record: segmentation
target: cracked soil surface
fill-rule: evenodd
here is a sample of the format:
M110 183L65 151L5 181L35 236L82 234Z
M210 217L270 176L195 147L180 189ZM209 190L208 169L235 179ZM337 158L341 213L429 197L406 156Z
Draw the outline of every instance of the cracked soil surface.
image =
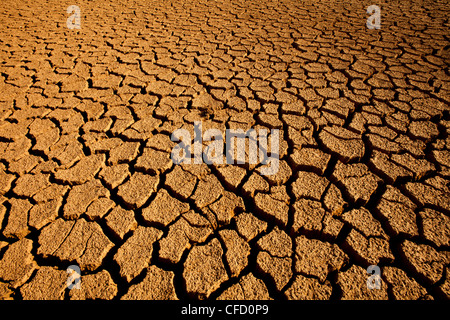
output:
M447 1L377 1L381 9L381 30L366 29L368 1L223 0L169 1L15 0L0 7L0 297L4 299L449 299L450 295L450 148L449 9ZM194 121L202 121L203 129L214 128L224 132L228 128L280 129L279 171L273 176L260 175L261 164L225 165L187 164L175 165L169 156L175 144L169 137L178 127L193 131ZM66 289L67 267L73 263L81 268L81 289ZM67 29L67 6L78 5L81 10L81 29ZM368 265L381 267L381 288L369 290L366 285Z

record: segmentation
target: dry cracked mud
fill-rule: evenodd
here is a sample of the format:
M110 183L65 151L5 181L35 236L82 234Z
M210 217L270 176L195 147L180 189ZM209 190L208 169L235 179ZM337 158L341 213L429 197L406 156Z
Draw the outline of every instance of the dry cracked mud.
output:
M366 25L368 1L223 0L167 1L13 0L0 7L0 299L450 299L450 75L449 10L447 1L394 2L385 0L375 3L381 7L381 29L368 30ZM184 128L193 134L195 121L202 121L203 132L209 129L280 129L278 173L262 176L263 164L173 164L170 154L176 143L169 138L176 129ZM81 289L66 289L67 269L73 263L81 268ZM78 5L81 11L81 29L69 29L66 24L68 5ZM368 266L377 265L381 272L381 289L367 289Z

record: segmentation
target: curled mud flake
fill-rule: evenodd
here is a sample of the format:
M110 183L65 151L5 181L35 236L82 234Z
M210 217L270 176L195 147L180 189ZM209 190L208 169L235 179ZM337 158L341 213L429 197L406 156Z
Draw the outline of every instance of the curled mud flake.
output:
M354 133L344 128L337 126L324 128L319 134L319 138L326 147L326 148L335 153L339 156L340 160L346 162L361 159L363 156L365 151L365 147L360 135Z
M72 167L68 169L62 170L57 170L55 174L55 179L61 183L72 184L81 184L91 179L93 179L96 174L102 167L105 161L105 155L101 154L96 154L98 155L93 155L83 158Z
M11 286L15 288L21 285L27 281L37 266L37 265L34 261L33 256L31 252L33 244L31 240L24 238L7 246L5 251L0 261L0 279L9 282Z
M118 291L117 286L114 282L109 272L105 270L100 271L100 272L93 274L82 275L82 278L80 286L82 288L78 289L70 290L69 294L71 300L93 300L97 299L106 300L111 300L116 296Z
M174 273L170 271L166 271L153 265L147 268L146 275L142 281L130 287L128 291L121 299L126 300L178 300L175 292L174 281Z
M128 181L118 187L117 195L125 202L125 204L131 208L138 208L142 206L154 192L159 182L159 176L153 176L149 175L139 172L135 172Z
M183 276L188 294L195 296L196 298L203 299L207 298L214 291L219 288L221 283L228 279L226 270L222 260L223 251L219 241L213 238L210 242L204 245L195 245L190 251L184 264Z
M81 185L77 185L71 188L68 194L66 202L63 209L64 218L69 219L74 219L78 218L81 214L85 213L89 206L97 199L103 197L108 197L110 194L108 190L98 180L94 179L87 182Z
M290 287L284 292L285 296L290 300L327 300L331 297L332 287L327 279L324 284L320 283L318 279L306 277L302 275L296 275L294 281Z
M293 192L297 199L304 197L320 201L322 196L330 182L324 177L322 177L312 172L300 171L296 180L293 182L292 187Z
M67 288L67 282L68 275L65 270L58 270L51 267L46 266L40 268L30 282L27 283L20 288L20 292L25 300L63 300L65 292Z
M20 239L24 237L30 233L28 225L28 213L32 207L32 204L28 200L20 199L16 199L14 198L9 200L11 206L10 208L6 226L3 230L3 235L8 238Z
M218 298L218 300L271 300L269 293L265 284L262 280L257 278L251 273L242 277L239 282L233 285L229 288L224 291Z
M381 180L378 176L374 175L365 164L359 163L346 165L341 162L338 162L333 173L333 177L338 182L343 184L350 197L353 202L367 203L372 195L376 191Z
M394 234L405 234L411 236L418 235L418 228L416 222L416 215L414 212L416 205L396 188L388 185L386 190L379 201L376 208L382 216L384 216L387 220L389 227Z
M388 300L387 287L381 276L381 284L380 289L369 289L367 285L367 280L370 275L367 273L366 269L356 265L352 265L349 269L344 272L339 272L337 282L342 292L342 300Z
M126 234L131 230L136 229L137 225L135 218L134 211L126 210L118 206L116 206L108 215L105 220L106 220L107 225L117 238L123 239Z
M450 259L450 255L444 253L446 252L439 252L430 246L422 244L417 244L406 239L401 245L401 250L411 268L430 283L435 283L440 280L443 274L446 264L448 264Z
M259 219L252 214L244 212L235 217L237 230L240 235L245 238L246 241L249 241L257 236L257 235L266 230L267 226L267 223Z
M38 254L44 257L53 257L63 261L76 261L81 270L95 270L100 267L106 255L113 246L113 244L104 234L100 226L95 222L88 222L84 219L80 219L76 221L66 221L62 219L58 219L42 229L38 239L39 245L38 250Z
M332 244L314 239L309 239L304 236L300 236L295 239L295 268L297 272L317 277L322 283L330 272L340 269L348 259L347 255L335 244Z
M223 241L225 245L226 250L225 255L227 263L231 272L232 277L238 276L243 269L247 266L248 262L248 257L250 253L250 248L249 244L245 242L245 240L238 235L236 231L232 230L220 230L219 234Z
M162 226L166 226L176 219L177 217L186 212L190 210L189 204L172 197L166 190L160 189L157 194L154 200L150 204L150 205L142 210L142 215L145 221L162 225Z
M153 243L160 239L163 233L156 228L139 226L120 248L114 256L114 259L120 267L120 276L129 282L138 275L150 264L153 250Z
M423 233L426 239L434 242L438 246L450 246L450 218L444 214L440 212L430 209L426 208L419 212L420 217L421 217Z
M417 300L424 297L427 293L426 289L419 284L415 280L411 278L402 270L398 268L394 267L383 267L382 272L383 276L392 288L392 292L396 300Z

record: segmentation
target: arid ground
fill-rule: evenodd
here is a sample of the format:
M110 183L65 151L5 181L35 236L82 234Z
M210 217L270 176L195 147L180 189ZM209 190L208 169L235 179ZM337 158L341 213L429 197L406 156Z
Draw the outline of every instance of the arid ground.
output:
M450 298L450 78L449 6L446 0L403 1L197 0L110 0L98 1L76 0L4 0L0 7L0 298L9 299L437 299ZM203 130L216 129L225 134L227 129L279 129L279 171L274 175L261 175L262 164L173 164L171 134L181 127L193 133L194 121L201 121ZM381 29L367 29L367 7L376 3L381 9ZM81 268L81 289L67 287L69 265ZM81 29L68 29L69 5L80 7ZM366 285L371 264L378 267L382 278L375 288Z

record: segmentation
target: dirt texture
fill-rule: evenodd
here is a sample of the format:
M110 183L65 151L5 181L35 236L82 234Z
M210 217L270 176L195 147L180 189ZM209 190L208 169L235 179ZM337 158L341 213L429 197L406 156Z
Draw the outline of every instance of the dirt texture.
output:
M151 299L172 300L195 299L332 299L450 299L450 56L448 0L376 1L381 9L381 29L366 28L368 1L227 0L169 1L108 0L100 1L12 0L0 8L0 299ZM279 167L275 175L262 175L265 165L247 160L242 164L173 163L170 155L176 143L170 139L175 129L187 129L193 139L195 121L202 123L202 130L217 129L225 136L225 129L279 129ZM77 265L81 271L81 288L67 289L68 265ZM81 11L80 29L67 28L69 5L78 5ZM380 267L380 289L368 289L369 265Z

